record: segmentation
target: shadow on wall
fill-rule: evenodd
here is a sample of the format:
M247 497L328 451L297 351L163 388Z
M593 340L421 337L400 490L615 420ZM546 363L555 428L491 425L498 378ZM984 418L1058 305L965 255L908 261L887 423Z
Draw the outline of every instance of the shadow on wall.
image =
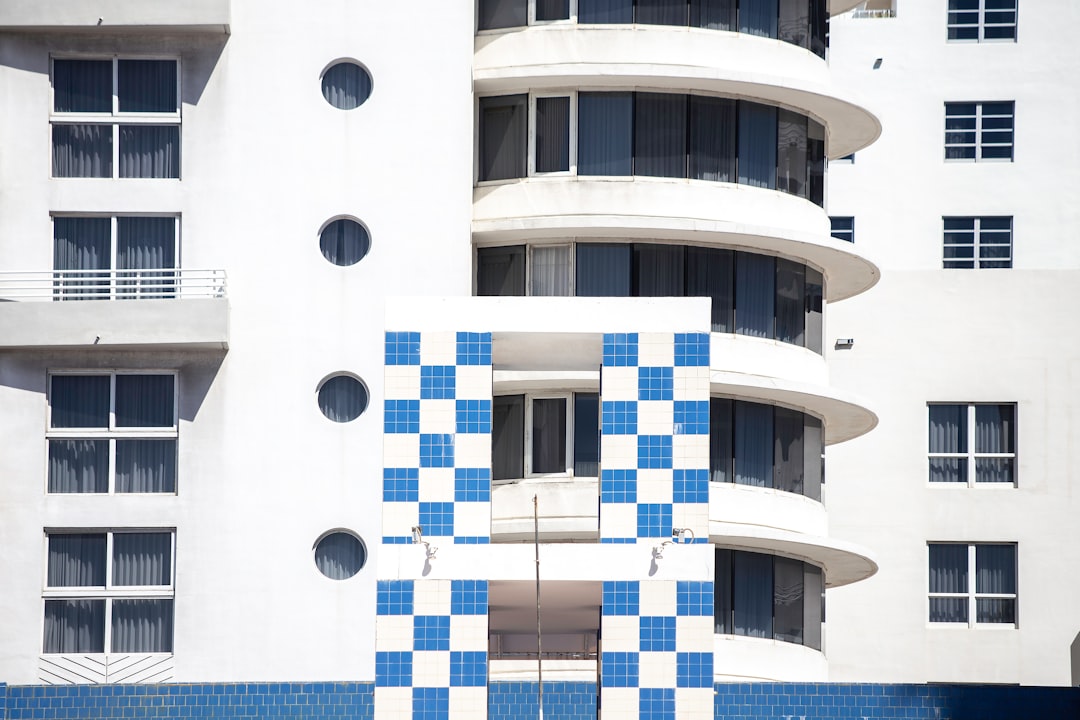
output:
M1078 633L1071 644L1070 648L1071 668L1071 685L1076 686L1080 686L1080 633Z
M139 56L180 56L183 73L181 86L182 103L188 105L198 104L229 39L225 34L144 33L89 30L81 33L0 33L0 65L24 71L50 75L50 56L61 54Z
M0 364L0 386L46 395L48 371L56 369L93 371L114 369L129 370L177 370L179 374L180 397L178 410L180 420L189 422L195 420L219 372L226 355L225 351L203 352L135 351L56 350L45 352L22 352L5 356Z

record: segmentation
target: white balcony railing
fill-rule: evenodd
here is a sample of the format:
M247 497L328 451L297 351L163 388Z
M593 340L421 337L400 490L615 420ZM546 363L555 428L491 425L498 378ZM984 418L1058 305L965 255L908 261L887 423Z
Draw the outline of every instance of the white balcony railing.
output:
M873 19L892 18L896 17L896 9L853 9L851 17L857 19Z
M56 301L221 298L226 296L226 274L223 270L155 269L132 270L66 270L27 272L0 272L0 302L17 301Z

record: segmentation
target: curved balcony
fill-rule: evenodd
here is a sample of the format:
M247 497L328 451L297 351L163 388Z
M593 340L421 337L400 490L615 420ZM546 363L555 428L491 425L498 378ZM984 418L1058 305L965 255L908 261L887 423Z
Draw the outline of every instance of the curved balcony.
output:
M539 512L536 525L542 542L577 541L596 541L599 536L598 516L599 500L598 482L596 478L546 478L531 480L506 481L492 487L491 508L491 536L493 542L517 542L532 540L534 534L533 497L537 495Z
M822 209L802 198L773 190L733 183L649 177L589 177L561 176L524 179L474 188L473 237L478 246L524 243L557 243L573 237L664 240L769 253L802 260L821 269L826 278L826 301L835 302L860 293L875 285L880 275L878 268L851 244L831 237L828 217Z
M710 520L727 525L743 525L770 529L810 536L820 537L827 535L827 513L823 504L812 499L791 492L739 484L712 482L710 486Z
M643 88L673 91L694 91L749 98L791 108L818 119L828 128L828 157L842 157L865 147L877 139L882 129L876 117L833 85L826 63L808 50L777 40L739 33L683 27L635 25L607 26L548 25L476 37L473 68L474 89L479 93L575 88L632 89Z
M828 663L823 653L808 647L770 639L716 634L714 638L714 680L721 683L726 682L823 682L828 680Z
M855 544L819 535L812 535L761 525L751 525L738 518L730 521L731 514L710 499L709 542L719 547L783 556L802 560L818 566L824 570L826 587L831 588L838 587L869 578L877 572L878 566L867 550ZM709 493L715 492L718 484L713 484Z

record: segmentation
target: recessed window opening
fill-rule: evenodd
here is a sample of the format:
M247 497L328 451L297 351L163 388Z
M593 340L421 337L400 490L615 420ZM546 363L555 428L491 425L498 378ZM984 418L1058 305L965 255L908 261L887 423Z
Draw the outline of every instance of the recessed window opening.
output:
M331 65L323 74L321 81L321 88L324 99L333 107L344 110L350 110L359 107L370 97L373 87L372 78L366 69L357 62L349 60L343 60Z
M928 547L929 555L929 622L936 623L960 624L970 626L990 624L1015 626L1017 619L1017 545L1002 543L930 543Z
M53 154L52 175L59 178L179 178L181 113L180 96L180 65L177 59L146 59L124 58L82 59L57 57L52 60L53 108L51 117Z
M824 427L820 419L809 414L782 407L732 399L710 398L710 478L712 482L732 483L779 490L798 494L820 502L823 479Z
M353 577L362 569L366 562L366 549L361 539L353 533L346 531L332 531L319 539L314 548L314 558L317 570L331 580L343 580Z
M761 638L793 643L820 650L824 617L825 577L820 567L794 559L759 553L718 548L715 552L714 603L715 632L719 634Z
M339 218L328 223L320 232L320 250L325 259L335 265L344 267L356 264L369 252L371 244L368 230L358 221L348 218Z
M599 396L595 393L567 393L563 394L528 394L496 396L493 402L492 427L492 464L494 480L502 480L548 476L597 477L599 460Z
M1015 103L1011 101L996 102L945 103L945 159L951 161L1013 161L1015 113Z
M47 489L48 493L172 493L176 491L177 467L177 413L176 378L174 374L130 373L70 374L54 373L49 378L48 474Z
M948 0L947 36L948 42L991 42L996 41L1015 42L1017 35L1017 18L1018 0Z
M855 243L854 217L848 216L834 216L830 217L831 231L831 236L839 240Z
M1012 267L1012 229L1013 217L943 217L944 232L943 253L943 268L948 269L1007 269Z
M827 0L479 0L478 30L494 30L557 22L575 22L581 24L631 24L686 27L736 32L781 40L809 50L820 57L825 57L828 17Z
M712 96L649 92L569 92L565 93L482 97L479 101L479 181L486 182L562 172L579 176L648 176L731 182L776 190L823 205L825 168L825 127L805 115L753 102Z
M64 530L47 533L46 587L44 593L44 627L43 652L47 654L146 653L172 653L173 625L174 530L89 532Z
M349 422L356 419L365 411L368 404L369 394L365 384L357 378L347 374L336 374L324 380L320 385L318 391L318 405L324 416L335 422L342 423Z
M171 299L179 295L179 218L172 216L54 216L53 221L54 249L54 300L140 299Z
M712 301L712 331L727 332L779 340L822 353L824 278L820 270L790 260L725 249L651 243L578 242L573 244L478 248L476 295L614 297L710 297Z

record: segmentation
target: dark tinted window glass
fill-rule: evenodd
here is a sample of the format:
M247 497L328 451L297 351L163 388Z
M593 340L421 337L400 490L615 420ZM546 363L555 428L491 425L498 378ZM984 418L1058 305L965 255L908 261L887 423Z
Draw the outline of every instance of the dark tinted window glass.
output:
M108 60L85 60L53 59L54 111L62 112L112 113L112 62Z
M684 246L670 246L650 244L637 244L633 246L634 260L634 278L633 297L684 297L684 282L685 250Z
M520 246L493 248L481 248L477 250L477 296L523 296L525 292L525 246Z
M686 132L687 96L680 94L638 92L635 97L634 150L634 175L669 177L686 177L686 159L687 151Z
M775 259L771 257L746 253L737 253L736 260L735 332L756 337L770 338L774 337L775 269Z
M777 189L805 198L809 196L808 178L808 152L807 121L806 117L786 110L779 110L777 128Z
M578 477L597 477L598 471L600 441L599 430L599 395L594 393L576 393L574 399L574 475Z
M567 402L562 398L554 399L533 399L532 404L532 465L531 469L533 473L561 473L566 471L566 460Z
M686 26L688 21L688 5L686 0L636 0L636 22L642 24Z
M179 178L180 127L176 125L120 125L119 130L119 176L123 178Z
M498 396L493 399L492 434L492 464L493 480L522 478L524 474L524 395Z
M736 14L737 0L690 0L690 26L717 30L732 31L736 30Z
M576 255L576 296L625 297L631 295L631 246L627 244L608 245L596 244L578 244Z
M821 421L815 417L808 415L804 415L803 435L803 494L810 499L821 501L821 485L823 480L822 465L822 459L824 451L823 436L823 429Z
M811 35L810 48L813 53L824 59L828 29L828 12L825 0L810 0L809 9L811 28Z
M728 99L700 96L690 96L689 149L689 178L725 182L734 182L736 165L736 102Z
M746 552L733 552L733 600L734 634L773 639L773 557L768 555Z
M804 488L804 424L803 413L786 408L774 407L774 485L776 489L794 493L803 494Z
M478 26L480 30L525 26L527 22L527 0L479 0L479 11Z
M714 610L715 632L719 634L733 634L732 601L732 577L733 551L726 549L716 549L715 554L714 581Z
M113 171L112 153L113 143L113 127L109 125L54 124L52 128L53 144L53 177L64 177L103 178L112 177Z
M175 112L177 108L177 63L173 60L118 60L118 108L120 112Z
M115 406L117 427L172 427L174 423L174 375L117 375L116 380L116 393Z
M776 38L778 29L777 25L778 17L778 11L777 0L739 0L739 18L740 32L771 38Z
M792 344L803 345L805 336L805 266L785 259L776 259L776 339Z
M803 645L817 650L821 650L821 624L823 620L825 591L823 574L820 568L805 563L804 588L804 598Z
M778 34L779 39L805 48L810 48L810 21L808 0L779 0L779 11Z
M43 653L104 653L104 636L105 600L45 600L45 609Z
M58 375L51 378L51 428L107 428L109 424L110 400L110 376L86 376Z
M774 639L783 641L801 644L803 640L804 604L805 587L804 582L804 565L801 561L780 557L774 557L774 606L773 610L774 620Z
M526 135L527 95L480 98L480 180L493 180L524 177L526 173Z
M578 175L630 175L632 168L632 136L633 98L632 93L579 93L578 134Z
M536 0L536 19L540 21L546 21L564 19L569 19L569 0Z
M734 482L732 463L734 458L733 400L720 398L710 398L710 480L714 482Z
M578 9L578 23L614 23L627 24L633 22L633 0L579 0Z
M743 101L739 103L739 135L738 182L757 187L776 189L777 114L777 108Z
M570 97L537 97L536 120L536 171L541 172L569 171Z
M734 272L734 251L709 248L688 247L686 266L686 295L690 297L699 297L706 296L712 298L712 331L717 332L733 332Z
M735 483L768 488L773 487L774 446L773 406L744 402L735 402L734 407L735 440L734 455Z
M809 349L820 354L822 352L824 285L823 275L818 271L806 266L805 273L805 346Z

